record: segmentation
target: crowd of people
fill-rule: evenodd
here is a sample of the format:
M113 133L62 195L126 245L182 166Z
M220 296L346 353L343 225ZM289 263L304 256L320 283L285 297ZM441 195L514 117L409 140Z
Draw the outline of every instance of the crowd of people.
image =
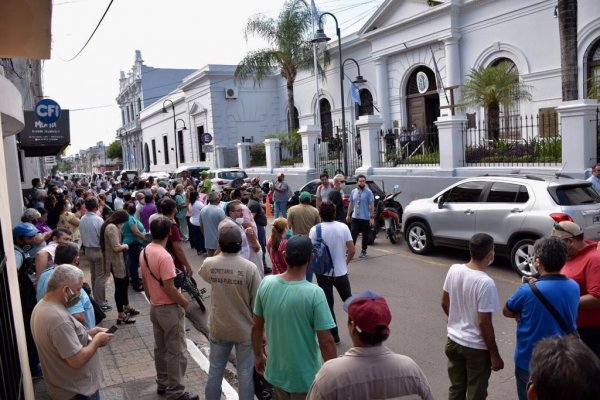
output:
M239 399L253 399L259 384L271 387L278 399L394 398L411 395L433 399L426 375L410 357L394 353L382 343L389 338L392 313L384 297L370 290L353 295L348 270L355 257L357 237L362 234L360 258L367 257L366 231L374 224L374 198L363 175L357 176L357 186L349 195L347 213L343 204L344 177L322 175L314 207L310 193L299 193L299 204L286 208L291 189L281 173L271 188L276 210L270 237L266 238L267 217L263 189L255 185L230 190L225 202L220 192L211 191L206 174L197 181L184 172L181 180L173 184L140 179L105 180L101 175L88 180L35 179L21 223L14 227L13 233L31 375L44 378L53 399L98 399L103 376L98 350L113 340L113 334L95 325L112 306L106 296L107 281L113 277L117 324L134 324L140 312L129 304L129 290L144 291L150 303L150 314L155 342L156 392L170 399L198 399L182 385L186 371L185 314L191 303L178 286L178 274L194 274L185 252L186 243L204 258L198 275L212 287L209 323L210 363L205 399L220 399L223 376L231 350L235 347ZM596 242L584 241L582 228L565 220L534 245L534 265L540 276L520 286L504 305L503 315L516 320L515 377L519 399L600 399L600 259ZM494 280L485 272L494 259L494 241L489 235L480 232L471 238L469 263L451 265L443 285L441 305L448 318L446 349L450 399L486 399L490 374L505 367L496 343L492 315L501 308ZM339 319L334 312L334 287L344 305L347 331L354 346L338 358ZM327 270L315 269L315 247L325 245ZM84 256L90 268L91 287L87 289L79 262ZM272 269L267 266L266 253L270 258Z

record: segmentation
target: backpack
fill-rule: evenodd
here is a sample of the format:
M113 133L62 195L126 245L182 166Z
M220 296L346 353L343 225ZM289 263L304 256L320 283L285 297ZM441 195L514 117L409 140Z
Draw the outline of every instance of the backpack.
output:
M333 271L334 267L329 248L322 238L321 223L316 226L316 231L317 237L316 242L313 243L312 254L312 258L309 265L310 270L314 273L318 275L326 275Z

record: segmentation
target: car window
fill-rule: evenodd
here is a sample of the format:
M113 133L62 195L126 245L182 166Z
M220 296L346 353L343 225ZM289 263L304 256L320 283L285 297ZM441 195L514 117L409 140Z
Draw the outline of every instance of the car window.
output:
M305 191L311 194L312 195L316 195L316 191L318 186L320 183L310 182L304 186L303 191Z
M528 192L525 186L516 184L501 182L494 182L492 186L486 200L489 203L526 203L529 198Z
M563 186L556 188L555 196L552 196L558 205L564 205L562 206L572 205L595 204L600 203L600 197L596 191L589 185L582 185L578 186Z
M209 175L208 175L210 179L214 179L215 177L215 173L213 172L209 172Z
M243 171L225 171L220 173L220 178L230 180L241 178L243 179L247 177L247 174Z
M470 182L466 182L454 187L448 192L444 196L443 201L449 203L462 203L479 202L481 193L487 182L472 181Z

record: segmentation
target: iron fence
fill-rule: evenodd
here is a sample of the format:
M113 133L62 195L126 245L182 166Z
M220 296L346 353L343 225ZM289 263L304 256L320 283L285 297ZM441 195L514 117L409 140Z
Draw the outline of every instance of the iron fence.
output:
M419 131L411 133L406 130L391 129L386 132L380 131L378 139L378 166L383 167L395 167L405 165L436 166L439 165L439 135L435 126L427 126L424 132Z
M330 178L339 173L349 177L354 176L356 169L362 165L362 155L359 130L350 123L346 124L347 142L347 159L348 171L344 171L344 160L343 137L341 132L340 123L335 128L336 132L333 136L318 140L315 146L315 168L318 173L327 172Z
M12 303L10 297L8 277L6 270L6 259L4 253L4 249L0 247L0 287L0 399L13 399L18 400L24 398L22 375L21 370L15 331L15 324L12 312ZM2 238L0 234L0 246L2 245Z
M497 121L491 122L470 120L462 126L462 136L464 153L463 166L559 166L562 159L562 141L557 112L550 113L527 116L515 115L509 117L500 117Z

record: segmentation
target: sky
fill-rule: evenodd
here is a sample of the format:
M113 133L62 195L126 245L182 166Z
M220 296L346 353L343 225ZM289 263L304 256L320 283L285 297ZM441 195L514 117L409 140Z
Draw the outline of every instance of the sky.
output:
M44 95L57 101L63 109L70 109L71 144L66 154L75 154L102 141L107 145L115 140L116 129L121 126L121 115L115 99L118 95L120 71L128 72L134 64L135 50L141 50L145 65L160 68L183 68L198 69L208 64L237 64L249 50L261 48L266 44L258 39L244 40L243 30L250 16L261 13L269 17L276 17L283 6L284 0L219 0L215 1L193 0L115 0L93 38L79 56L69 62L85 44L111 0L53 0L51 59L43 63L43 79ZM384 0L316 0L316 4L321 12L332 12L338 19L343 37L358 30ZM325 31L330 36L335 37L335 24L327 22Z

